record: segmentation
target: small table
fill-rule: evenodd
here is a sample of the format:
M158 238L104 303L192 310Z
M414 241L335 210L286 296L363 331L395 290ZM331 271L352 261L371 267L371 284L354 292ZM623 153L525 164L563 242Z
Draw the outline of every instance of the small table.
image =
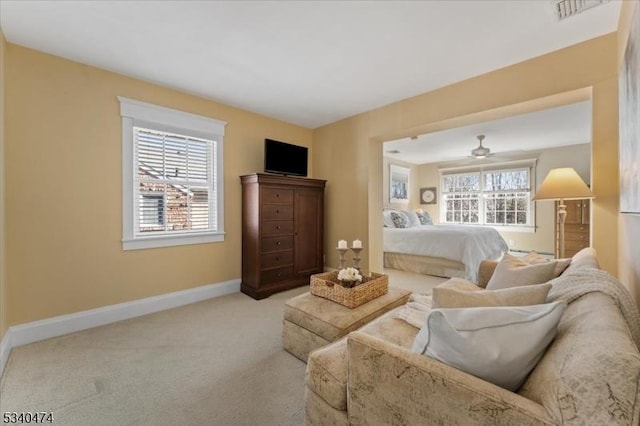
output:
M411 292L403 289L389 287L388 293L358 307L351 309L329 300L306 293L290 299L285 303L283 325L283 348L287 351L306 363L309 353L313 350L326 345L341 338L387 312L406 303Z

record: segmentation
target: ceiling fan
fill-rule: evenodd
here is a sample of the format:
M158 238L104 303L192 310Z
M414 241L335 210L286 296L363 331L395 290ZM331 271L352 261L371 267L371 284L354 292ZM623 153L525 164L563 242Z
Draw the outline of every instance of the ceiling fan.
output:
M475 158L485 158L492 155L489 148L483 147L482 143L485 137L485 135L478 135L477 138L479 142L479 146L475 148L471 151L471 156Z

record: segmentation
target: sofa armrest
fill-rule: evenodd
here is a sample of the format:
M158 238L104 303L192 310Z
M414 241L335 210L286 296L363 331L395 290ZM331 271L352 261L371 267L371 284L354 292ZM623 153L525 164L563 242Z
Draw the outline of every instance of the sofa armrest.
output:
M478 273L478 286L485 288L494 272L494 271L498 264L498 261L486 260L482 260L479 266Z
M356 331L348 336L348 416L350 425L394 424L412 425L427 424L466 425L473 424L508 425L548 425L555 424L542 405L437 361L381 339Z

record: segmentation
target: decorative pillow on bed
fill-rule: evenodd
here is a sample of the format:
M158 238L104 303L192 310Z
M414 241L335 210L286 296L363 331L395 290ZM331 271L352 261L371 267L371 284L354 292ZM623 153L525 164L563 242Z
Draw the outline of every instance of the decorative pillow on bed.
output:
M416 212L408 210L402 210L403 215L404 214L407 219L407 227L412 227L419 226L421 223Z
M479 287L470 291L456 288L436 287L432 289L432 308L455 308L478 307L503 306L520 306L535 305L545 303L546 297L552 286L551 284L540 284L501 289L497 290L485 290Z
M540 256L536 251L532 251L526 255L521 258L526 261L530 264L536 264L548 262L554 260ZM557 264L554 273L554 278L557 277L564 272L571 262L571 258L563 258L561 259L556 259Z
M383 219L384 227L393 228L395 227L394 223L391 217L392 210L384 210L383 213Z
M505 254L501 261L497 265L486 287L487 290L494 290L504 288L545 283L554 277L557 261L552 261L536 264L530 264L526 261L508 254Z
M556 335L558 323L566 307L566 302L558 301L552 303L529 306L511 307L487 307L452 309L433 309L413 342L413 351L436 359L475 376L515 392L522 384L531 370L535 367L547 347Z
M432 219L428 212L421 210L417 210L419 211L416 211L417 216L421 225L432 225L433 223Z
M390 214L392 220L395 228L407 228L407 219L405 215L401 212L397 211L392 211Z

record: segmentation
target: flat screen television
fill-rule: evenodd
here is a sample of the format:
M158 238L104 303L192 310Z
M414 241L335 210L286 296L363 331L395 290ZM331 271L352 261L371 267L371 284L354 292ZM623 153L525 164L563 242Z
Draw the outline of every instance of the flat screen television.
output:
M264 152L264 171L266 172L286 175L307 176L308 152L308 148L270 139L265 139Z

